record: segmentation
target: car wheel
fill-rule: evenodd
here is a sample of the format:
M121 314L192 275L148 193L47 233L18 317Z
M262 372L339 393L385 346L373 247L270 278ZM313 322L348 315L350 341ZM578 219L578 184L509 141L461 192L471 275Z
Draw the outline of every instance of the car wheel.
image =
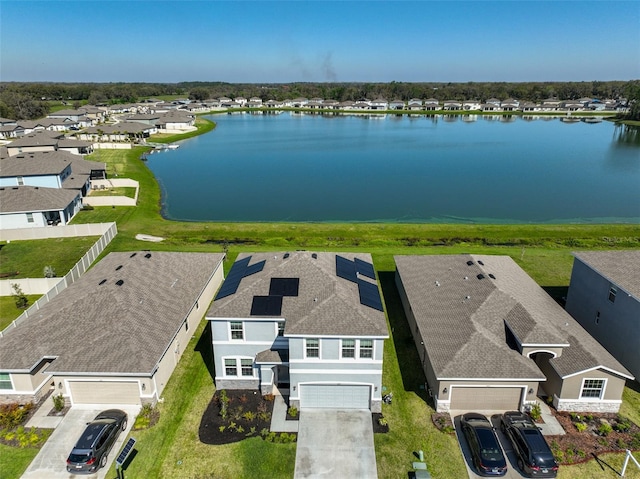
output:
M524 464L521 458L518 458L517 463L518 468L522 471L524 472Z
M104 468L106 466L107 460L107 456L108 455L104 454L101 459L100 462L100 468Z
M126 429L127 425L127 419L125 418L122 423L121 428L122 432L123 431Z

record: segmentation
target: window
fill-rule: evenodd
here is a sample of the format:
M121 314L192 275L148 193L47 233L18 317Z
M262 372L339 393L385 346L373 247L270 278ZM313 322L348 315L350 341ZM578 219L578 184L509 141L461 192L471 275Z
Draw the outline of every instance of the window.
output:
M18 186L23 186L24 184L24 180L22 176L18 176L17 178L17 182Z
M355 340L353 339L343 339L342 342L342 357L345 358L355 358Z
M584 379L581 393L580 398L595 398L600 399L602 396L604 391L605 381L604 379Z
M0 373L0 390L9 390L13 389L13 388L10 376L8 373Z
M373 357L373 340L369 339L365 339L367 340L360 340L360 344L359 357L362 358L372 359Z
M230 325L231 335L231 339L240 340L244 339L243 328L243 323L241 322L231 322Z
M251 359L241 359L241 366L242 376L253 376L253 360Z
M236 359L226 359L224 360L225 366L225 375L228 376L236 376L238 375L237 368L237 363Z
M611 286L609 292L608 298L610 302L614 303L615 301L616 296L617 292L617 288L616 288L613 286Z
M278 322L277 325L277 336L282 337L284 334L285 323L283 322Z
M33 223L34 221L33 213L26 213L28 223Z
M306 358L320 358L320 350L319 339L306 339Z

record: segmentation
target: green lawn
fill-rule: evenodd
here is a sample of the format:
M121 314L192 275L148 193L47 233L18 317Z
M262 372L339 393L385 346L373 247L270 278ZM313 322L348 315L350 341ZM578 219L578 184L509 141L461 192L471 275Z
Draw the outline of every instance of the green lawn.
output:
M136 187L111 187L103 190L102 189L90 190L89 196L125 196L131 198L135 198Z
M0 479L19 479L39 451L39 448L15 448L0 444Z
M26 278L44 278L44 266L52 266L57 276L65 276L99 238L97 237L74 237L72 238L57 238L37 240L13 241L9 243L3 242L0 251L0 272L12 275L3 279Z
M25 311L16 307L14 296L0 296L0 331L4 330L8 325ZM28 305L31 306L35 301L41 297L41 295L26 295L28 301Z

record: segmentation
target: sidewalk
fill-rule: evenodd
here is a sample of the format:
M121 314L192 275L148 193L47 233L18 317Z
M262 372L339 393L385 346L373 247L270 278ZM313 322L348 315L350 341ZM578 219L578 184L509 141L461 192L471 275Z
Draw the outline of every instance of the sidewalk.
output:
M537 401L541 409L541 416L544 422L543 424L536 424L539 428L543 435L563 435L567 433L564 430L551 411L548 405L543 401Z
M286 421L287 404L281 392L274 386L273 390L275 397L271 421L270 430L274 432L298 432L299 421L295 420ZM282 390L288 396L289 390Z
M26 424L26 428L32 428L30 427L40 428L55 429L60 423L64 419L64 415L56 416L48 416L48 413L54 408L53 399L54 394L50 394L44 402L40 406Z

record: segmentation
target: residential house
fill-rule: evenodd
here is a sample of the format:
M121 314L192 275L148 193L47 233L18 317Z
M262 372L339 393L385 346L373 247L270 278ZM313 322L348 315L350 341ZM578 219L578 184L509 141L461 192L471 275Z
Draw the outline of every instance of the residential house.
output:
M391 110L403 110L405 109L405 105L404 101L400 100L391 100L393 101L389 102L388 107Z
M360 408L380 412L382 393L383 343L389 337L381 299L370 254L359 254L298 251L289 253L239 254L205 318L211 322L216 388L221 389L255 389L264 394L273 392L275 387L288 393L290 405L300 408Z
M466 255L396 256L396 282L427 382L428 392L433 398L437 411L464 410L518 410L542 397L549 397L559 411L617 412L620 406L625 381L634 377L515 263L509 256Z
M640 250L628 251L599 251L574 253L574 260L570 284L565 308L577 321L637 378L640 378Z
M5 331L0 340L0 402L18 402L37 401L50 391L61 394L72 404L152 404L158 401L174 369L222 280L222 254L157 252L111 253L27 319Z
M62 132L40 131L23 136L14 140L6 146L10 157L22 153L44 151L56 151L59 140L64 136Z
M165 130L173 131L180 130L190 130L195 129L195 116L183 111L174 111L163 115L154 123L160 131Z
M452 100L448 100L443 102L443 110L461 110L462 106L462 103L457 101Z
M11 229L41 227L61 224L65 225L82 209L82 193L74 189L62 189L28 186L15 186L11 187L0 187L0 229Z
M462 109L466 111L474 111L481 110L481 104L479 101L475 100L472 100L468 101L464 101L462 104Z

